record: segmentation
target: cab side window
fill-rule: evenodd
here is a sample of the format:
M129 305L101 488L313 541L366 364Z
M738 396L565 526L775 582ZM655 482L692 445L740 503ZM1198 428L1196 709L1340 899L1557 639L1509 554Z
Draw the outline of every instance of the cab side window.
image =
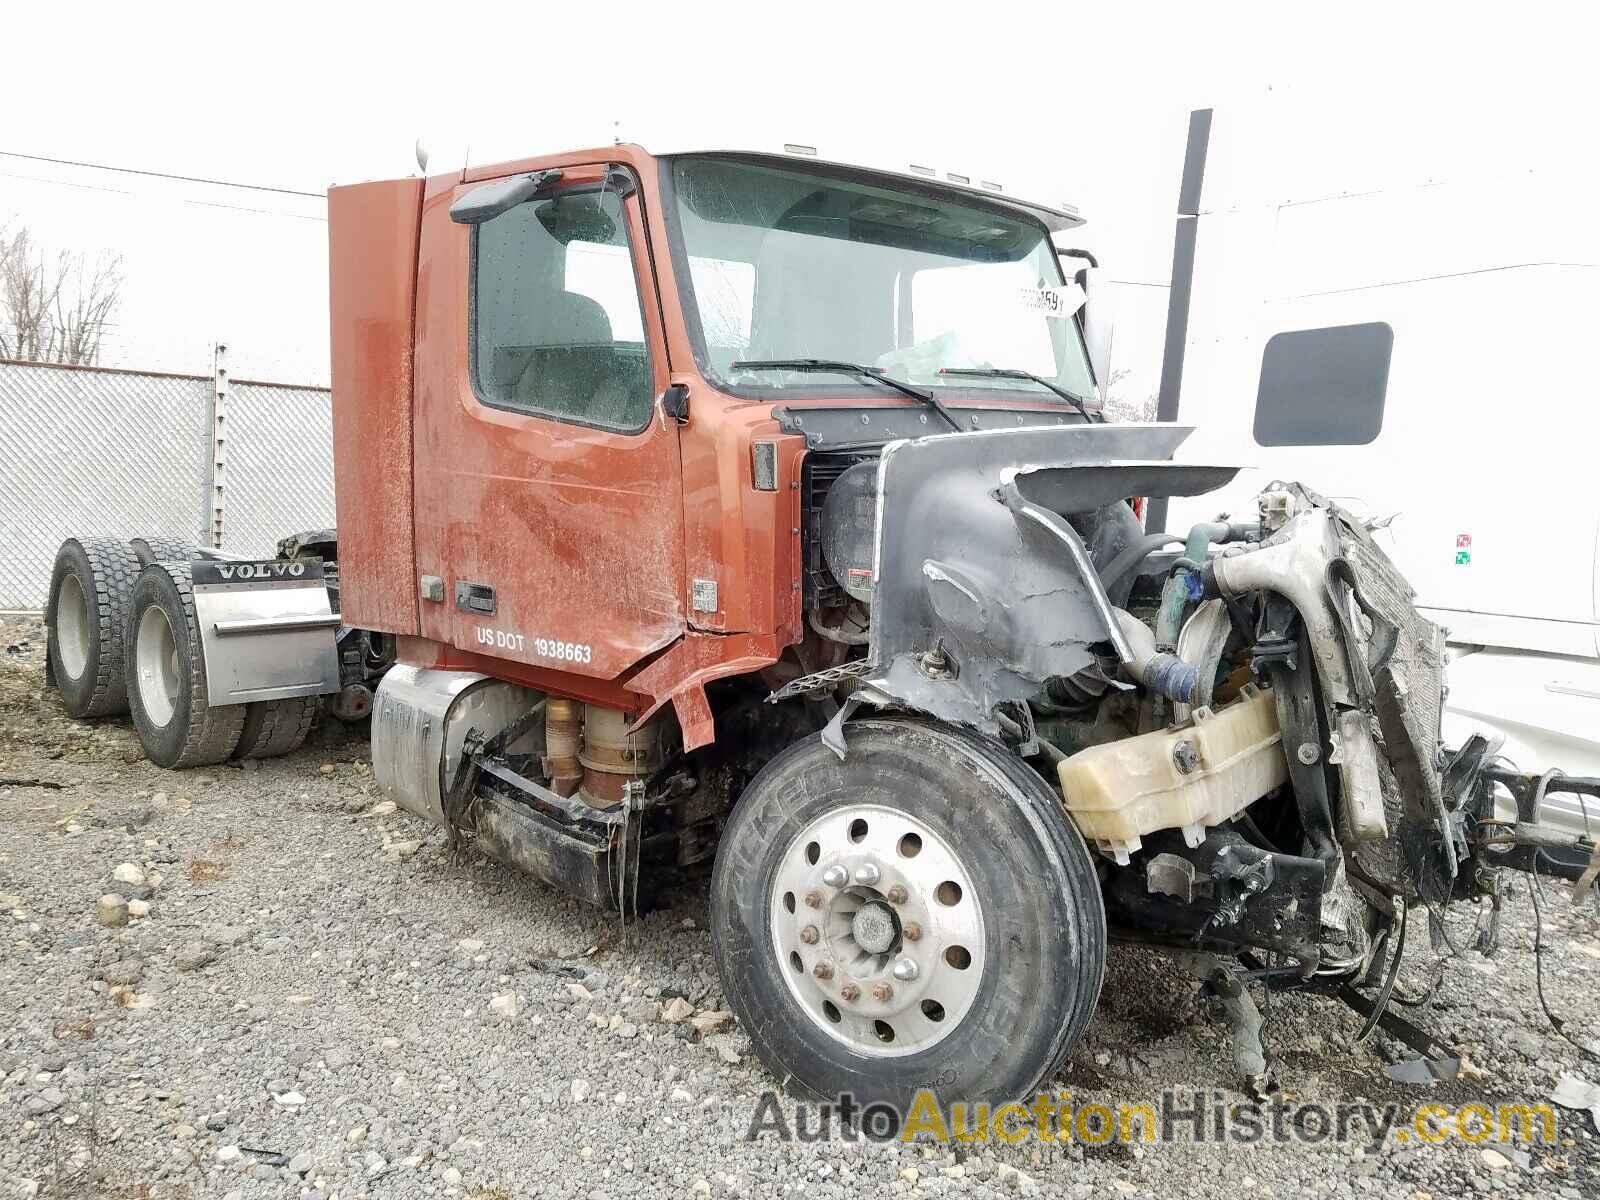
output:
M472 262L471 372L476 395L485 405L612 430L636 432L648 426L652 405L652 388L640 299L622 204L615 191L598 189L591 192L567 192L518 206L477 227L473 237Z
M1260 446L1307 446L1362 445L1373 442L1381 432L1393 339L1393 329L1384 322L1281 332L1269 339L1264 351L1254 419L1254 439Z

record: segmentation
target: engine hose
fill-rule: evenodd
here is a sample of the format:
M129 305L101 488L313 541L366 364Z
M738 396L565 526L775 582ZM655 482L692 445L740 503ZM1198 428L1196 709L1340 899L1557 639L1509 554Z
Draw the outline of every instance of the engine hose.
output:
M1191 604L1202 600L1205 588L1204 574L1210 545L1246 540L1261 533L1259 523L1200 522L1192 527L1186 540L1183 556L1178 559L1162 593L1155 629L1155 643L1160 648L1175 648L1186 612ZM1155 707L1156 722L1164 723L1167 718L1163 705L1158 701Z
M1145 666L1142 682L1145 686L1178 703L1187 704L1191 702L1198 683L1198 669L1180 659L1174 654L1162 652L1155 655Z
M1163 592L1156 630L1157 644L1164 646L1175 645L1185 612L1190 603L1201 599L1204 594L1203 575L1210 545L1249 540L1253 536L1259 536L1260 524L1219 522L1199 523L1193 526L1185 542L1185 550Z
M1172 653L1158 650L1153 631L1135 616L1122 609L1115 609L1117 621L1134 656L1123 668L1137 683L1175 702L1187 704L1192 702L1199 680L1199 669Z
M1169 544L1185 540L1179 534L1168 532L1156 532L1145 535L1124 549L1112 559L1100 573L1101 585L1110 595L1128 574L1137 570L1149 556Z

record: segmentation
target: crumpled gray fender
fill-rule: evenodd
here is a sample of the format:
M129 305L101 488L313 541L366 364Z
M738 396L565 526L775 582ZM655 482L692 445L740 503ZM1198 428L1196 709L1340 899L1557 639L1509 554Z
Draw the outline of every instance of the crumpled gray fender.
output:
M1035 698L1048 678L1075 675L1097 661L1092 647L1108 643L1125 662L1131 655L1072 515L1091 526L1099 511L1132 495L1193 495L1224 485L1238 469L1171 463L1172 454L1192 430L1180 426L1095 424L951 434L890 443L878 465L870 662L863 698L921 711L997 735L996 706Z

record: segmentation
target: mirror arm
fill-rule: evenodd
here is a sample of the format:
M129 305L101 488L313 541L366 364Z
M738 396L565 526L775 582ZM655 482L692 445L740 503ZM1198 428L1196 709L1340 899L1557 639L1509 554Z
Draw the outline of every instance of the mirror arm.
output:
M562 172L557 169L547 169L516 178L486 182L457 199L450 207L450 217L455 223L473 225L488 221L521 204L535 198L562 178ZM494 197L491 201L484 193L489 193Z
M606 175L606 183L612 192L625 199L637 190L637 183L632 172L622 165L614 164L608 164Z

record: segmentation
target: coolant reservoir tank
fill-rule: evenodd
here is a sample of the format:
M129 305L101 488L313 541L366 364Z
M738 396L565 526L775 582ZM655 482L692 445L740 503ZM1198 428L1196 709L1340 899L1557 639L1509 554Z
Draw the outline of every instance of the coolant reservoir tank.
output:
M1206 828L1227 821L1288 780L1273 692L1248 684L1238 700L1219 710L1196 708L1187 724L1086 748L1059 763L1059 776L1066 808L1083 835L1124 866L1141 846L1143 836L1164 829L1181 828L1190 847L1203 841Z

